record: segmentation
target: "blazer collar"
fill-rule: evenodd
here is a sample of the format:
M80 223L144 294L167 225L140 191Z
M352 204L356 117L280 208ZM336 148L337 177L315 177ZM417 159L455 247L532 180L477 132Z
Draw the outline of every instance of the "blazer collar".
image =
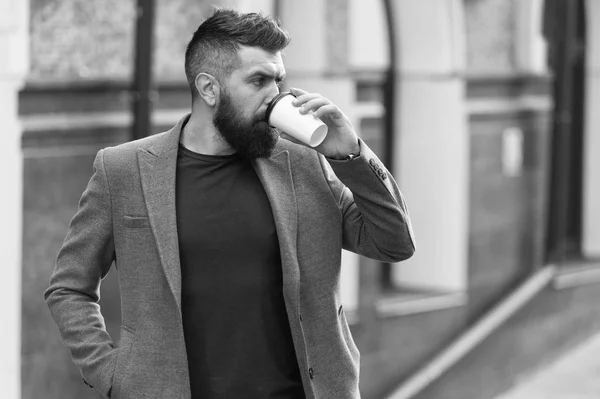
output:
M170 153L178 150L182 129L192 115L188 113L178 121L176 125L164 134L158 136L147 149L147 152L156 157L161 158L169 157Z
M142 185L151 226L155 239L161 263L178 308L181 312L181 270L176 219L176 207L175 192L177 157L182 128L189 118L189 113L179 121L171 130L160 136L146 149L138 149L138 160ZM296 252L297 230L297 207L289 152L280 139L271 157L258 159L252 163L257 174L262 183L270 203L274 217L280 248L284 280L284 285L289 289L283 290L286 296L292 295L294 301L298 300L299 292L299 271Z
M300 274L297 256L297 219L298 211L291 164L290 153L279 143L272 157L256 159L253 163L254 168L264 188L270 203L274 218L279 242L283 274L284 296L293 303L299 303L299 288Z
M151 227L154 235L161 263L178 308L181 312L181 272L176 217L175 187L176 181L176 171L178 147L182 128L189 118L189 114L183 118L170 130L161 136L157 136L150 147L138 150L138 161L142 186Z

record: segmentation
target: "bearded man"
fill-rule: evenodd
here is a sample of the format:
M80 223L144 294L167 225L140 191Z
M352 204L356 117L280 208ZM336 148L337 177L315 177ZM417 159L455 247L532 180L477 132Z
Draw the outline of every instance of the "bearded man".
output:
M291 88L300 113L312 113L328 126L327 138L316 148L305 147L265 122L266 107L277 94L285 75L282 53L291 38L274 18L220 9L200 25L189 43L185 57L185 69L192 95L192 111L167 132L99 151L94 162L94 173L82 196L44 296L63 339L86 384L111 398L294 399L359 399L359 352L353 340L340 302L340 273L342 248L387 263L405 260L414 253L414 241L405 202L393 178L366 144L360 140L345 114L322 95ZM99 305L100 284L113 264L117 267L122 303L122 324L119 345L107 333Z

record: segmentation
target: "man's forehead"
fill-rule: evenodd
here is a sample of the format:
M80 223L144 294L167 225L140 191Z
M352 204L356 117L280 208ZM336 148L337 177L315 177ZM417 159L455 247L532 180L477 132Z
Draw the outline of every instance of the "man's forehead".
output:
M278 76L286 74L281 54L280 52L272 53L257 47L242 46L238 54L241 64L241 69L243 69L245 73L251 74L260 72Z

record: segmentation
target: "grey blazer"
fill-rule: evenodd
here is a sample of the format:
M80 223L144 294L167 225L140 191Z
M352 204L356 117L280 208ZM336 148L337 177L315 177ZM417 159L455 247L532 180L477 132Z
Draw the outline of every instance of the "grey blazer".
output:
M94 162L94 173L81 199L56 262L45 297L64 343L87 384L101 392L105 397L179 399L190 398L190 386L181 315L181 278L175 207L175 180L177 153L181 129L187 115L170 131L99 151ZM280 244L285 302L297 357L307 398L330 399L359 398L359 352L353 341L341 304L340 291L341 248L378 260L394 262L409 258L414 252L414 240L404 199L392 177L374 153L361 140L361 155L350 162L328 160L313 150L280 139L272 156L252 163L271 203ZM122 305L121 339L118 348L107 332L98 302L100 284L114 262L118 272Z

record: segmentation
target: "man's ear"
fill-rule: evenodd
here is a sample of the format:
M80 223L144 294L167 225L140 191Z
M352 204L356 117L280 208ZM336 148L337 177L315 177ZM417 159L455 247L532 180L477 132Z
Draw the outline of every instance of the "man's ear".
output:
M207 73L201 73L196 76L195 83L199 98L205 101L209 106L213 107L217 105L220 94L220 87L219 83L215 77Z

